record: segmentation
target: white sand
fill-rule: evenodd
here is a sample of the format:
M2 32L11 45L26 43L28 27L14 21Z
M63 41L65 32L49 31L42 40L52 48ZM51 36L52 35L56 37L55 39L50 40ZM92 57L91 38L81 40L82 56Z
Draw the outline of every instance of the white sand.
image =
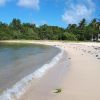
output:
M51 45L58 45L63 48L64 48L67 53L68 53L68 57L72 58L70 59L69 60L65 54L63 57L57 65L53 68L48 71L45 76L38 80L37 84L34 87L34 81L33 83L29 89L26 92L20 99L21 100L100 100L100 58L100 48L97 47L100 47L100 43L71 43L59 42L41 41L23 41L25 44L25 42L32 43L37 43ZM60 94L56 94L52 93L53 90L57 88L62 88L62 92ZM69 67L68 66L68 65L65 66L67 60L71 63ZM12 42L11 40L10 42ZM20 40L19 42L21 42Z

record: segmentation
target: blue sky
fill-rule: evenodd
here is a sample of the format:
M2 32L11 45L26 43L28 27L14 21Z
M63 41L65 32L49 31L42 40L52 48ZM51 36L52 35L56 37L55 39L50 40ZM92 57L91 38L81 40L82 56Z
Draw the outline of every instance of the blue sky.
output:
M100 14L100 0L0 0L0 21L7 22L5 23L10 23L13 18L17 18L21 20L22 22L26 22L35 23L36 25L47 24L52 25L56 25L60 26L65 27L69 24L76 23L77 25L81 19L85 18L89 21L93 18L95 17L98 18Z

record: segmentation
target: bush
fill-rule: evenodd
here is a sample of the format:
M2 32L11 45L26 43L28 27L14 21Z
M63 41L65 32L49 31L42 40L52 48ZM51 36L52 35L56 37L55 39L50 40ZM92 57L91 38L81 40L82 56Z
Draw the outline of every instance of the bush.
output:
M65 32L64 34L63 32L62 39L63 40L71 40L76 41L77 40L77 36L75 34L71 33L69 33Z

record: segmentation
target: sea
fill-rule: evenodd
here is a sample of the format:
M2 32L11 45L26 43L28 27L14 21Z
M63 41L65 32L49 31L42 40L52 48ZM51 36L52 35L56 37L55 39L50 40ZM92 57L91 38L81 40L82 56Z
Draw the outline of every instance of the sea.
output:
M26 83L30 81L34 78L38 79L44 75L45 71L52 67L60 58L62 53L61 49L58 48L53 46L41 45L37 44L33 44L9 43L0 43L0 100L11 100L11 98L12 94L16 94L17 97L21 95L21 94L25 89L22 89L28 84ZM22 92L18 92L21 91L23 91Z

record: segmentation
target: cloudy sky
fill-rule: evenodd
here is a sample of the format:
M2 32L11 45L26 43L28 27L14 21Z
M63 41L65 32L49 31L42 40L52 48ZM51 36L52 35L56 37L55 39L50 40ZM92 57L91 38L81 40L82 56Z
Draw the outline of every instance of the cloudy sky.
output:
M0 21L2 21L8 23L14 18L18 18L22 20L22 22L27 22L34 23L38 25L45 24L45 23L51 25L56 25L60 26L65 27L70 23L79 23L79 22L82 18L86 18L89 21L93 18L95 17L98 18L100 14L100 0L0 0Z

